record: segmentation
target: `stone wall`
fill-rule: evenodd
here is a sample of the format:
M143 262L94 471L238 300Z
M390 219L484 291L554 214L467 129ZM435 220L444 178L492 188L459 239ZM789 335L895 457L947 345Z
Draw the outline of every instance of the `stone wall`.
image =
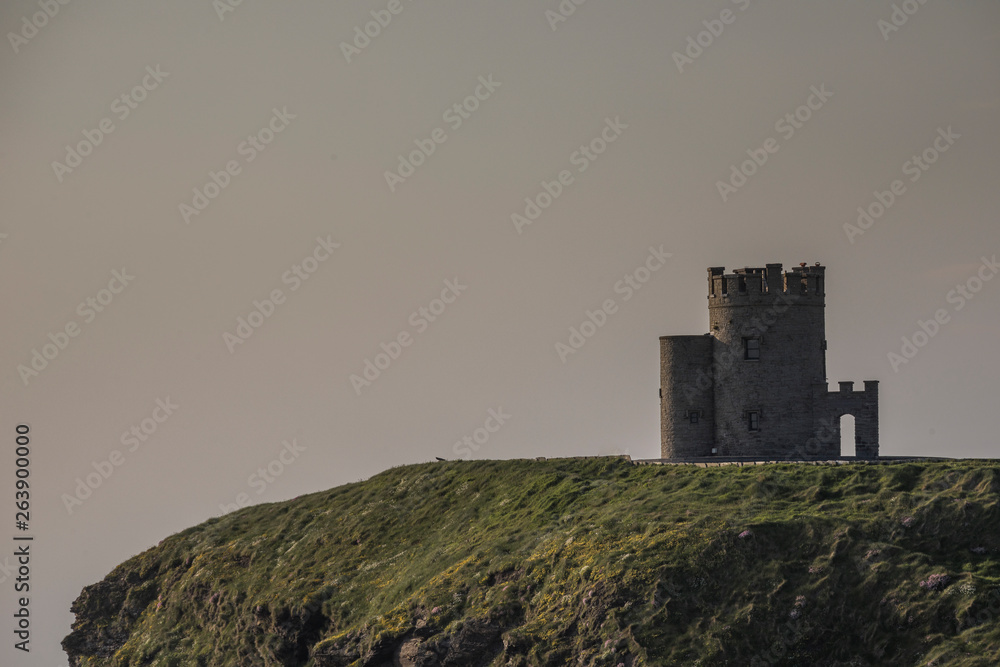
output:
M857 459L878 459L879 447L879 383L875 381L865 381L863 391L854 391L854 382L840 382L838 392L827 392L817 403L816 413L818 418L817 429L824 429L831 424L836 433L831 439L835 441L835 447L826 447L823 451L840 455L840 429L841 417L848 414L855 417L855 446Z
M711 455L714 444L714 414L712 357L714 339L709 335L664 337L660 339L661 405L661 457L674 458Z

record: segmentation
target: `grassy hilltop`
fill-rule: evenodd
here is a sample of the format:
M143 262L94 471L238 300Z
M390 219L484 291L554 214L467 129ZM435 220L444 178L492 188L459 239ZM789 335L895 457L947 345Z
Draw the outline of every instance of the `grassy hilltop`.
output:
M530 665L1000 665L1000 462L933 462L828 466L781 464L753 467L635 466L616 458L431 463L394 468L363 481L279 503L248 507L184 531L116 567L103 581L85 588L72 607L77 619L63 644L74 666L151 666Z

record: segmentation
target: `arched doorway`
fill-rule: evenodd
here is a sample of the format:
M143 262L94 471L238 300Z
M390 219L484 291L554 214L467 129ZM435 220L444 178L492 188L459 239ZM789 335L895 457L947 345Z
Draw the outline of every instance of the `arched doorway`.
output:
M840 432L841 436L840 449L841 456L856 456L856 421L854 416L849 414L841 415L840 422Z

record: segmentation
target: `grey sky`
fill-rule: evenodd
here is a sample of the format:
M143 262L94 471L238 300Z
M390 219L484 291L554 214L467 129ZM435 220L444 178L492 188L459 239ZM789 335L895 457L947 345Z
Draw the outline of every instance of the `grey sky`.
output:
M986 1L895 3L917 9L898 30L882 32L895 11L891 2L586 2L553 29L545 13L560 2L409 2L349 64L341 46L390 2L278 3L245 0L221 19L210 0L165 3L69 2L25 41L6 37L2 59L0 298L6 315L2 350L3 432L12 444L16 423L31 424L34 535L32 656L28 663L6 642L0 649L3 664L65 664L58 642L69 630L71 599L118 563L172 533L221 513L244 492L252 503L285 499L369 476L390 466L457 455L453 445L486 424L492 408L511 415L472 456L479 458L658 453L658 336L707 331L705 268L820 261L828 267L828 380L881 380L883 454L996 457L1000 280L988 282L961 308L947 297L1000 251L997 229L1000 86L1000 4ZM562 361L555 347L610 297L619 308L584 346ZM231 354L223 337L277 288L285 301ZM412 340L359 396L350 379L404 331ZM440 127L447 138L392 192L384 176ZM70 514L63 497L117 449L122 463ZM941 308L950 316L927 345L895 370L888 359ZM80 331L26 384L17 370L71 321ZM778 149L724 202L718 186L770 137ZM661 247L673 257L627 300L614 286ZM115 126L71 172L57 174L52 165L104 120ZM898 178L905 190L863 234L844 231ZM240 169L188 224L179 208L224 172L230 160ZM573 179L530 226L511 220L558 179L564 169ZM122 268L134 277L91 322L77 305L99 294ZM3 33L22 31L40 5L24 0L0 8ZM832 92L791 135L777 123L809 101L813 88ZM954 138L926 171L903 170L950 127ZM419 308L435 308L448 280L465 287L424 330ZM604 153L591 160L574 153L601 136L609 121L619 127ZM723 29L679 71L677 58L706 28ZM328 257L298 286L284 274L309 256ZM120 436L146 419L157 430L131 452ZM273 141L258 152L239 145L268 126L277 109ZM459 128L444 113L480 90ZM282 457L281 474L264 483L250 475ZM0 584L3 614L14 608L10 578ZM144 84L132 106L114 100ZM339 248L313 252L327 238ZM178 408L154 412L168 397Z

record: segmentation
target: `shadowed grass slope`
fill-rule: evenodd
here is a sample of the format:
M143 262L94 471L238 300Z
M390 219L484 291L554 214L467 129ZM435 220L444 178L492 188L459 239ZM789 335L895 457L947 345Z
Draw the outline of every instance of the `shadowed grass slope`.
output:
M390 469L367 480L283 502L245 508L176 534L118 566L102 582L86 587L72 608L77 620L63 644L75 666L135 666L556 665L974 665L1000 665L1000 465L993 461L824 466L781 464L753 467L634 466L617 458L432 463Z

